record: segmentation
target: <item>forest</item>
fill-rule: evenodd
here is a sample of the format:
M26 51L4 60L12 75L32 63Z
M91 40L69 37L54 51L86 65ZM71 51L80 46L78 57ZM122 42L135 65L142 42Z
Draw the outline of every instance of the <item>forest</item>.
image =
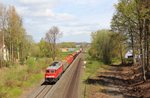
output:
M148 0L119 0L119 3L115 5L116 12L114 14L112 18L111 25L111 30L109 30L105 29L96 31L91 34L92 38L92 43L89 52L90 55L97 60L102 61L106 64L113 66L115 68L109 72L101 73L101 77L106 78L105 80L109 78L112 83L113 80L113 83L117 85L122 85L121 90L124 95L126 95L137 98L149 98L150 96L148 95L149 89L149 85L150 83L148 82L150 78L150 1ZM130 51L132 55L131 55L126 58L125 57L126 53L128 52ZM115 65L114 62L118 62Z

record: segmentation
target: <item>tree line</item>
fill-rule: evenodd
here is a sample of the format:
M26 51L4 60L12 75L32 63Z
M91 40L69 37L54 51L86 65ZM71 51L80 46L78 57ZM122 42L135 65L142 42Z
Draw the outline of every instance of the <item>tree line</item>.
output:
M0 4L0 67L6 66L13 65L16 63L20 64L24 64L26 60L30 57L36 57L34 58L43 57L51 58L54 60L58 55L59 51L57 43L58 37L59 39L62 35L62 34L57 26L54 26L52 27L46 32L45 37L42 38L40 42L36 43L33 40L31 35L28 35L23 25L23 21L22 18L17 12L14 6L5 6L2 4ZM7 59L3 59L6 57L7 57Z
M111 63L111 58L118 57L119 57L123 65L125 62L124 55L127 51L132 50L132 54L133 58L132 57L133 65L136 65L141 66L142 70L143 78L143 80L146 80L150 74L150 27L150 1L148 0L119 0L118 4L115 5L116 12L114 14L112 18L111 25L111 30L100 30L96 32L92 33L92 42L90 51L89 51L92 56L95 56L95 58L101 59L105 62L107 63Z
M22 18L20 17L16 11L15 7L13 6L9 6L7 7L2 4L0 4L0 38L1 48L6 47L8 51L7 51L9 54L7 58L7 62L16 62L23 61L26 57L28 54L28 52L27 52L30 47L30 36L27 35L25 30L23 26ZM2 48L1 59L1 66L7 65L7 63L3 60L4 56L3 54L4 50Z
M149 22L150 16L150 4L149 0L121 0L116 6L116 10L117 10L114 16L113 15L112 24L112 30L116 32L121 33L126 36L128 37L128 39L127 41L130 48L132 49L133 53L133 62L135 66L137 64L135 63L139 63L143 68L143 77L145 81L146 79L146 73L148 73L150 68L149 62L150 50L149 51L150 42L149 44L150 38L150 20ZM138 62L135 61L136 56L139 56Z

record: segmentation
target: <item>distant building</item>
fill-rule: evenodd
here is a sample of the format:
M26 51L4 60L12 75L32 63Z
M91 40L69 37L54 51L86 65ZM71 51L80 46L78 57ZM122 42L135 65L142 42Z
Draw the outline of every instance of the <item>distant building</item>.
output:
M133 57L133 52L134 51L130 50L126 52L128 53L125 54L125 58L128 58Z
M71 52L75 51L75 48L68 48L68 51Z
M61 48L61 52L68 52L68 48Z
M75 48L61 48L61 52L71 52L75 51Z
M125 58L133 58L133 52L134 51L130 50L125 54ZM141 57L139 54L135 54L135 57L134 58L139 60Z
M9 52L5 45L4 43L4 46L1 42L0 44L0 60L3 60L8 61L9 59Z

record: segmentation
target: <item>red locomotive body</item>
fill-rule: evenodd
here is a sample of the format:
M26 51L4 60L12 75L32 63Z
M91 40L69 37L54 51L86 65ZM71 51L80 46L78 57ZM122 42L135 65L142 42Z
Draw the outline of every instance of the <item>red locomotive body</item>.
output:
M55 62L49 66L46 70L45 77L45 81L48 82L56 82L60 77L63 71L63 64L60 62Z

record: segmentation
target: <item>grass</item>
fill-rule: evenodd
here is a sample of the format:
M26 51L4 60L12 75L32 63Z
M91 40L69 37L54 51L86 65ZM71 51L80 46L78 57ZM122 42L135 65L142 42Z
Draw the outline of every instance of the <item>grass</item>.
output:
M91 84L87 84L83 81L85 81L89 78L97 77L97 75L99 71L99 70L103 70L104 65L106 67L107 67L103 62L96 60L92 58L87 54L85 54L85 58L86 56L85 60L87 61L86 67L81 78L82 78L81 89L82 87L82 92L81 97L84 98L88 98L92 91L98 90L100 87L99 88L98 84L93 84L95 85Z
M119 65L121 62L122 61L118 58L113 58L112 61L112 63L110 64L115 65Z
M98 61L94 60L91 61L90 59L89 61L87 61L86 67L83 77L84 75L83 79L86 80L87 78L95 75L97 71L100 66Z
M86 55L85 58L86 56L85 60L87 61L86 68L84 72L84 74L82 79L85 80L89 77L95 76L96 75L98 70L100 70L101 67L105 65L100 61L96 60L92 58L88 55L86 53Z
M39 82L43 77L44 79L44 75L43 75L45 70L48 65L47 59L44 58L40 59L37 60L33 58L29 58L26 63L26 65L18 65L0 69L1 78L0 79L0 98L18 98L26 88L30 88L31 87L37 83L39 83Z

